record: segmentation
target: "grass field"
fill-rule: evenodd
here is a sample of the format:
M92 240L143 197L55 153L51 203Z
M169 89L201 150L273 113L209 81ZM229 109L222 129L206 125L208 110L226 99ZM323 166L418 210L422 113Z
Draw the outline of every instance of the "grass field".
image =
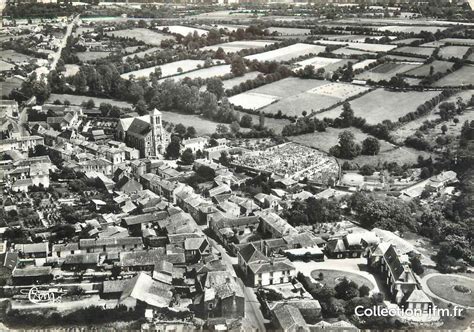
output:
M350 48L348 47L343 47L330 52L337 55L349 56L356 55L354 56L361 55L374 55L375 57L376 53L374 52L364 51Z
M181 67L182 72L187 72L198 68L199 64L201 67L205 62L202 60L181 60L162 65L141 69L123 74L122 73L121 77L127 79L132 75L136 78L140 78L142 77L147 78L151 73L155 71L155 68L161 68L162 73L162 77L165 77L173 75L179 74L179 70Z
M367 71L358 74L355 78L359 80L373 80L371 81L389 80L397 75L413 69L418 67L418 64L396 63L391 62L387 62L380 65Z
M98 59L106 58L111 52L100 52L93 51L89 52L80 52L76 53L76 54L79 59L80 60L84 62L97 60Z
M12 70L14 67L15 69L15 65L12 64L4 61L0 59L0 72Z
M421 156L426 159L432 155L426 152L417 150L410 148L404 147L399 148L395 148L391 150L382 152L375 156L369 156L361 155L350 161L359 167L365 164L376 166L382 166L385 162L389 163L396 162L400 165L406 164L411 165L417 165L418 157Z
M474 306L474 297L472 292L474 291L474 279L467 277L457 276L452 274L450 275L437 275L433 276L427 280L427 284L430 290L436 295L448 301L456 303L460 305L469 306ZM467 293L463 293L454 289L454 285L460 285L466 287L470 291Z
M180 123L187 127L192 126L195 128L198 135L209 135L215 132L216 128L219 123L208 120L201 117L197 115L183 114L171 112L162 111L163 115L163 120L169 122L176 124Z
M407 33L411 33L418 34L422 31L430 32L434 33L438 31L438 30L442 31L446 29L445 27L435 26L404 26L394 25L392 26L388 26L378 27L377 30L380 31L387 31L396 33L400 32Z
M444 59L448 59L455 58L462 59L465 54L466 54L470 47L466 46L446 46L441 48L439 52L439 56Z
M450 44L457 45L474 46L474 39L453 38L445 38L438 41L431 42L423 44L423 46L432 46L436 47L444 45L448 43Z
M193 79L198 78L205 79L209 78L222 76L231 72L231 68L230 65L217 65L219 66L214 66L193 71L179 75L168 78L174 80L174 81L178 81L187 77ZM159 81L164 81L166 78L161 80Z
M377 124L385 120L398 121L398 118L410 112L415 111L418 106L426 101L439 94L439 91L430 91L418 92L414 91L404 92L395 92L382 89L376 89L350 102L356 116L364 118L370 124ZM323 117L334 118L339 117L342 111L342 105L334 109L317 115L318 118L325 118Z
M0 50L0 59L6 62L19 64L29 62L35 58L15 51L13 50L7 49L5 50Z
M311 272L311 277L331 288L333 288L344 278L354 282L359 286L365 285L371 289L375 288L371 281L360 275L346 271L331 270L323 269L319 269ZM323 273L323 280L319 280L319 273Z
M237 41L219 44L203 47L202 50L210 50L215 51L219 48L221 48L227 53L235 53L245 49L260 49L266 46L271 45L275 43L275 41L265 40L251 40L247 41Z
M433 86L437 87L454 86L461 86L470 85L474 84L474 66L465 65L460 69L442 78L434 83Z
M269 27L268 29L270 33L277 33L278 35L287 36L304 35L308 35L312 32L311 31L310 29L292 28L280 27Z
M106 35L110 36L126 38L134 38L147 44L155 46L160 46L162 41L168 39L174 39L173 36L163 34L149 29L143 28L133 28L135 29L130 29L107 32L106 31Z
M376 61L375 59L368 59L366 60L365 60L358 62L354 64L353 65L353 70L363 69L365 68L372 63Z
M436 48L430 47L425 47L407 46L403 46L405 47L400 47L392 51L395 53L403 53L410 54L416 56L428 58L432 55L435 49Z
M142 58L146 55L152 54L162 49L158 47L153 47L144 51L139 52L127 55L127 56L122 57L122 61L126 61L129 58L134 58L136 55L138 58Z
M177 25L172 25L168 26L159 26L155 28L158 30L163 31L184 36L186 36L189 34L194 34L195 32L200 36L202 36L208 33L208 31L203 29L189 27L185 26Z
M297 57L309 54L313 54L317 55L321 52L325 51L325 47L321 46L301 43L297 43L292 45L278 49L261 53L255 54L244 57L249 60L268 61L288 61Z
M327 84L327 82L321 80L307 79L302 79L291 77L270 84L264 85L255 89L252 89L251 92L253 92L275 96L281 98L289 97L299 93L307 91L322 85Z
M305 60L294 63L299 67L296 68L303 68L308 65L313 66L315 70L328 67L331 65L336 65L336 67L341 67L343 66L348 62L343 59L333 58L329 58L316 56Z
M414 42L418 41L422 41L424 39L418 38L408 38L406 39L396 40L391 42L392 44L399 45L408 45Z
M454 63L446 61L436 60L429 64L425 64L405 72L406 76L407 75L418 77L425 77L429 75L430 73L431 67L433 67L433 72L434 74L439 73L444 73L450 71Z
M51 94L48 99L47 103L52 103L56 100L63 102L67 100L73 105L81 105L82 102L87 101L91 99L94 100L95 104L97 107L102 103L108 103L119 107L128 108L133 108L132 104L122 101L112 100L114 99L101 98L85 96L76 95L62 94Z
M226 89L231 89L231 88L240 84L248 80L252 80L256 78L261 73L257 71L253 71L248 73L247 73L242 76L231 78L233 79L224 80L223 83L223 88Z
M338 144L338 137L340 133L346 130L351 131L354 135L357 142L361 142L370 135L364 133L360 130L352 127L343 129L339 128L334 128L328 127L325 132L318 132L289 137L289 140L304 145L318 149L325 152L329 152L330 148ZM386 141L380 140L381 148L380 152L390 151L388 150L394 149L392 145Z
M408 56L398 55L387 54L382 57L382 59L386 59L392 61L411 62L418 63L422 64L425 60L422 58L412 57Z

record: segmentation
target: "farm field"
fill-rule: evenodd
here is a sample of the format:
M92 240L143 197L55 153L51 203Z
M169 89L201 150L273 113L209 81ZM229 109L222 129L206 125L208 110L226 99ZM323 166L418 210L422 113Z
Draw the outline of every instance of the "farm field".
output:
M92 99L97 107L102 103L108 103L114 106L125 108L133 108L133 105L127 102L121 101L105 98L92 97L81 95L59 94L52 93L46 103L52 103L56 100L60 100L63 104L66 99L73 105L80 105L84 102Z
M253 92L245 92L240 94L233 96L229 98L229 102L235 106L242 107L244 109L257 110L277 101L279 97Z
M130 54L126 56L122 57L122 61L125 61L130 58L134 58L136 55L138 58L142 58L146 55L152 54L162 49L158 47L153 47L143 51L141 51L136 53Z
M209 78L222 76L231 73L231 65L219 65L200 69L167 78L159 80L161 82L167 79L171 79L175 81L178 81L188 77L192 79L198 78L205 79Z
M136 28L132 29L122 30L106 32L106 35L110 36L126 38L134 38L147 44L155 46L160 46L162 41L166 39L174 39L174 36L166 35L149 29L143 28Z
M308 65L309 65L313 66L315 70L317 70L321 68L324 68L330 65L334 65L338 63L341 63L340 67L344 66L346 62L342 59L334 58L329 58L316 56L316 57L311 58L301 61L294 63L298 66L297 69L303 68ZM340 66L335 66L338 67Z
M381 89L376 89L350 102L356 116L364 118L370 124L376 124L380 123L384 120L390 120L394 122L398 121L399 117L416 110L419 105L439 94L439 91L430 91L418 92L414 91L404 92L397 92ZM338 118L342 111L342 105L336 108L316 115L319 118Z
M393 53L403 53L421 57L426 57L426 58L430 57L433 53L435 49L436 48L428 47L424 47L408 46L404 46L393 50Z
M276 33L279 35L285 36L300 35L308 35L311 33L311 29L292 28L280 27L269 27L268 30L271 33Z
M400 165L406 164L411 165L416 165L418 161L418 157L421 155L426 159L432 155L427 152L405 147L397 147L399 148L394 148L388 151L382 152L375 156L369 156L361 155L357 157L350 161L350 162L355 164L359 166L366 164L377 166L378 165L382 165L386 162L389 163L396 162Z
M321 46L301 43L297 43L292 45L278 49L257 54L246 56L245 58L249 60L268 61L288 61L297 57L309 54L314 54L316 55L324 51L325 51L325 47Z
M374 81L387 80L387 81L399 74L404 73L409 70L411 70L418 67L420 65L416 64L397 63L387 62L369 70L356 75L355 79L362 80L370 80Z
M435 82L433 86L437 87L458 86L469 85L474 84L474 66L465 65L461 68Z
M208 120L201 117L197 115L187 114L183 114L171 112L161 111L163 115L163 120L171 123L178 124L180 123L187 127L192 126L195 128L198 135L210 135L215 132L216 128L219 123Z
M391 42L392 44L399 45L408 45L414 42L420 41L424 40L420 38L406 38L408 39L396 40Z
M453 38L452 38L445 38L438 41L431 42L423 44L423 46L430 46L435 47L442 46L448 43L451 44L455 45L459 45L474 46L474 39Z
M245 74L243 76L231 78L232 79L224 80L223 83L223 87L226 91L226 89L230 89L248 80L252 80L256 78L261 73L257 71L253 71Z
M364 42L365 40L368 36L362 35L358 35L344 34L342 35L318 35L318 37L325 39L337 41L348 42ZM376 38L379 36L374 36L372 37Z
M25 63L35 59L36 58L20 53L19 53L13 50L7 49L3 49L5 50L0 50L0 59L1 59L6 62L17 63Z
M363 69L365 68L372 63L377 61L374 59L368 59L361 61L357 63L353 64L353 70Z
M422 64L423 63L425 59L417 57L412 57L408 56L398 55L387 54L382 57L382 59L386 59L391 61L410 62L418 63Z
M155 68L160 68L162 72L162 77L165 77L178 74L180 73L179 69L181 69L181 72L187 72L196 69L204 64L204 60L181 60L161 65L142 69L122 74L121 77L127 79L132 75L136 78L147 77L153 72L155 71Z
M13 69L16 66L14 65L9 63L2 60L0 60L0 72L4 71L8 71Z
M438 56L444 59L450 59L454 57L455 58L462 59L465 54L467 53L470 48L471 47L465 46L447 46L440 48Z
M89 52L79 52L75 53L79 59L79 60L84 62L97 60L100 59L105 58L111 54L111 52L106 52L108 51L103 52L97 51L91 51Z
M192 34L195 32L200 36L202 36L208 33L208 31L203 29L189 27L185 26L177 25L171 25L169 26L160 26L156 27L156 29L161 31L168 32L174 34L178 34L183 36L187 36L188 34Z
M203 47L202 50L210 50L215 51L219 48L221 48L227 53L235 53L245 49L258 49L263 48L268 45L271 45L275 43L275 41L265 40L251 40L249 41L237 41L219 44Z
M349 49L353 49L361 51L370 52L387 52L397 47L396 45L384 44L373 44L361 42L349 42L338 40L339 41L329 40L324 40L320 39L313 42L317 44L328 45L340 45L348 47Z
M350 56L355 55L353 56L362 55L369 55L376 56L377 54L378 53L365 51L350 48L348 47L343 47L330 52L337 55Z
M418 77L425 77L429 75L430 73L431 67L433 67L433 72L434 74L439 73L444 73L450 71L453 65L454 64L448 61L446 61L436 60L429 64L425 64L410 70L403 74Z
M400 32L407 33L413 33L417 34L423 31L430 32L434 33L438 31L442 31L446 29L445 27L435 26L407 26L391 25L393 26L389 26L377 27L378 32L379 31L387 31L396 33Z
M356 141L360 143L370 135L364 133L359 129L353 127L347 128L334 128L328 127L325 132L317 132L311 133L295 136L289 137L289 140L304 145L318 149L324 152L328 152L331 147L338 144L338 137L340 133L346 130L351 131L354 135ZM393 149L393 145L383 140L380 140L381 147L380 151L383 152Z

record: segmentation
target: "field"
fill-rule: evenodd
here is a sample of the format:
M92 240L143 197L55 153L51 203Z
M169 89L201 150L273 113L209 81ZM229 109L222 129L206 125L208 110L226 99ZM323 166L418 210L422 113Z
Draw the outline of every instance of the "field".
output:
M51 94L48 99L47 103L52 103L56 100L63 102L67 100L73 105L81 105L81 103L87 101L91 99L94 100L95 104L98 107L102 103L108 103L112 105L124 108L133 108L132 104L122 101L112 100L114 99L101 98L85 96L78 95L60 94Z
M0 50L0 59L7 62L19 64L29 62L35 58L15 51L13 50L7 49L5 50Z
M411 70L419 66L418 64L414 64L398 63L387 62L376 67L368 71L363 72L354 77L359 80L370 80L374 81L387 80L387 81L399 74L404 73L409 70Z
M162 41L166 39L174 39L174 37L153 31L149 29L143 28L133 28L135 29L120 30L116 31L106 32L106 35L110 36L128 38L134 38L147 44L155 46L160 46Z
M421 155L425 159L431 156L431 154L426 152L417 150L411 148L403 147L399 148L395 148L388 151L382 152L377 155L373 156L369 156L361 155L351 160L351 164L352 163L359 166L366 164L377 166L382 166L385 162L389 163L396 162L401 165L404 164L412 165L416 165L418 161L418 157Z
M16 66L14 65L9 63L2 60L0 60L0 72L3 71L7 71L11 70Z
M162 111L163 115L163 120L169 122L176 124L180 123L187 127L192 126L195 128L198 135L210 135L215 132L216 128L219 123L208 120L201 117L197 115L183 114L171 112Z
M404 53L416 56L422 57L426 57L426 58L430 57L433 53L435 49L436 48L428 47L423 47L407 46L403 46L392 51L395 53Z
M451 38L450 38L445 38L438 41L431 42L423 44L423 46L433 46L435 47L442 46L448 43L451 44L455 45L459 45L474 46L474 39Z
M333 64L341 63L341 67L345 65L346 61L342 60L344 59L333 58L319 57L317 56L295 63L298 67L299 68L303 68L308 65L309 65L313 66L315 70L326 67Z
M453 65L453 63L446 61L445 61L436 60L431 63L422 65L406 72L404 74L417 77L425 77L429 75L430 73L431 67L433 67L433 72L434 74L439 73L444 73L450 71Z
M361 142L370 135L364 133L358 129L353 127L341 129L328 127L325 132L318 132L289 137L291 141L304 145L315 148L324 152L328 152L331 147L338 144L338 137L340 133L346 130L351 131L354 135L357 142ZM389 151L394 147L389 143L383 140L380 140L381 148L381 152Z
M348 42L342 41L322 40L320 39L313 42L317 44L328 45L339 45L346 46L350 49L352 49L371 53L376 52L387 52L397 47L396 45L384 44L373 44L361 42Z
M368 60L364 60L357 63L353 64L353 70L363 69L367 67L367 66L376 61L375 59L366 59Z
M249 60L268 61L288 61L297 57L309 54L318 54L321 52L325 51L325 47L321 46L301 43L297 43L289 46L274 50L257 54L246 56L245 58Z
M6 95L8 96L13 89L15 89L20 88L23 81L15 77L9 77L11 78L7 78L4 82L1 82L0 87L0 97L4 95Z
M399 26L395 25L393 26L388 26L378 27L377 30L380 31L387 31L396 33L400 32L407 33L412 33L417 34L423 31L435 33L439 30L442 31L446 29L445 27L433 26Z
M343 47L330 52L337 55L350 56L367 55L371 55L375 56L377 54L373 52L371 52L358 50L347 47Z
M181 80L187 77L193 79L198 78L205 79L209 78L222 76L226 74L229 74L231 69L230 65L217 65L219 66L214 66L206 68L200 69L168 78L176 81ZM160 80L160 82L166 80L166 78Z
M155 68L160 68L162 72L162 77L165 77L178 74L181 72L187 72L196 69L204 64L204 60L181 60L161 65L142 69L126 73L121 75L122 78L128 79L132 75L136 78L140 78L142 77L147 78L151 73L155 71Z
M269 27L268 29L270 33L276 33L279 35L285 36L304 35L308 35L311 33L311 29L292 28L278 27Z
M226 91L226 89L230 89L248 80L252 80L256 78L261 73L257 71L254 71L247 73L242 76L238 77L236 77L226 80L223 81L223 87Z
M230 97L229 100L230 103L236 106L242 107L243 109L247 109L256 110L262 108L275 102L278 100L278 97L263 94L252 92L246 92Z
M129 58L134 58L136 55L138 58L142 58L146 55L152 54L161 50L159 47L153 47L144 51L139 52L127 55L122 58L122 61L126 61Z
M227 53L235 53L245 49L259 49L263 48L268 45L271 45L275 43L274 41L264 40L252 40L250 41L237 41L219 44L203 47L202 50L210 50L215 51L219 48L221 48Z
M418 106L426 101L439 94L439 91L432 91L418 92L414 91L404 92L394 92L382 89L376 89L350 102L356 116L364 118L370 124L376 124L380 123L384 120L398 121L398 118L410 112L415 111ZM332 110L318 114L317 117L322 118L326 117L331 118L338 118L342 111L342 105Z
M158 29L158 30L171 33L174 34L178 34L183 36L187 36L189 34L194 34L195 32L200 36L202 36L208 33L208 31L203 29L187 27L188 26L172 25L170 26L159 26L155 28Z
M422 41L424 39L418 38L407 38L409 39L405 39L393 41L391 42L392 44L401 45L408 45L414 42L418 41Z
M65 77L73 76L74 75L78 72L79 72L80 66L78 65L70 64L66 64L65 67L66 70L63 73Z
M439 52L439 56L444 59L448 59L455 58L462 59L465 54L466 54L470 47L466 46L446 46L441 48Z
M106 52L108 51L103 52L97 51L89 51L87 52L80 52L76 53L76 54L80 61L86 62L89 61L93 61L99 59L106 58L112 52Z
M474 289L474 279L464 276L452 275L437 275L427 278L427 285L431 292L440 297L451 302L453 302L463 306L467 306L474 307L474 296L471 294ZM469 292L463 293L453 288L457 285L463 286L468 289Z
M474 84L474 66L468 66L466 65L458 70L442 78L432 85L436 87L455 86L459 86L468 85Z
M417 57L412 57L408 56L398 55L387 54L382 57L382 59L386 59L392 61L411 62L419 63L422 64L425 60L425 59Z

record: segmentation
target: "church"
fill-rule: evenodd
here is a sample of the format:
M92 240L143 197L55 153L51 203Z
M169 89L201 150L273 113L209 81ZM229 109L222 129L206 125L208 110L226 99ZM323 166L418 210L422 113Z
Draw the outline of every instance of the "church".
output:
M116 129L117 140L118 139L126 143L127 146L134 148L140 151L140 158L159 157L163 155L170 141L170 134L163 128L162 121L162 113L155 108L149 114L144 116L120 119Z

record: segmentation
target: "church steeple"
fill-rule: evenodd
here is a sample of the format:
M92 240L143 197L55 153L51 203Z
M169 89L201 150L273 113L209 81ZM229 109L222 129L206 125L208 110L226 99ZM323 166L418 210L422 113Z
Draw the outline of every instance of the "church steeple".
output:
M157 157L161 154L164 148L163 146L163 138L162 117L162 113L155 108L149 113L150 117L151 134L152 134L151 140L152 148L151 155Z

